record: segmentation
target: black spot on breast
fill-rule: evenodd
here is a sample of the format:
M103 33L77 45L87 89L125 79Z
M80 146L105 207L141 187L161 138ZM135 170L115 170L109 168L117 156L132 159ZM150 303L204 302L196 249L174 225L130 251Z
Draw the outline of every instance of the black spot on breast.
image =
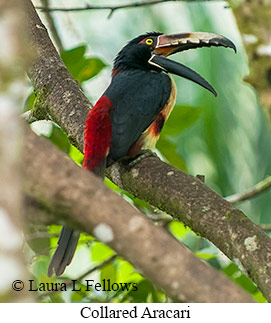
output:
M165 122L165 119L162 113L159 113L159 114L155 121L155 125L154 130L156 135L159 135L162 129Z

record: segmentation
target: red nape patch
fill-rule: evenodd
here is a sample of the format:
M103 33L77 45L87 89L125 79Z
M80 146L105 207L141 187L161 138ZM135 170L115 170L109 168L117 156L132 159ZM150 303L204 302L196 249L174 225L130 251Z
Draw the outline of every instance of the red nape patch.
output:
M122 71L120 70L122 69L113 69L111 75L112 78L117 74Z
M102 96L95 105L89 113L86 121L85 130L85 145L84 149L85 155L83 165L83 167L90 171L94 171L104 159L107 155L109 151L110 147L110 143L112 135L112 129L110 117L110 111L112 108L112 103L110 99L106 96Z

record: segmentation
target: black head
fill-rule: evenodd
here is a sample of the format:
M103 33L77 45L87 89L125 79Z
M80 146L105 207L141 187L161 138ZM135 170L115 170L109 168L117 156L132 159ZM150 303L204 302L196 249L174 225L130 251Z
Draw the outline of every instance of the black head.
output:
M162 33L156 32L150 32L138 36L127 43L120 51L117 55L114 61L114 65L113 69L123 69L121 70L132 68L147 70L153 69L153 65L150 65L148 62L152 55L152 51L155 49L159 35L162 35Z
M236 51L235 45L228 39L222 36L211 33L201 32L196 32L166 35L156 32L151 32L138 36L125 45L118 54L114 62L113 70L117 70L138 69L148 71L153 71L171 73L191 80L207 89L216 95L216 92L210 84L196 72L181 64L166 58L170 55L186 50L194 48L217 46L228 47L233 49Z

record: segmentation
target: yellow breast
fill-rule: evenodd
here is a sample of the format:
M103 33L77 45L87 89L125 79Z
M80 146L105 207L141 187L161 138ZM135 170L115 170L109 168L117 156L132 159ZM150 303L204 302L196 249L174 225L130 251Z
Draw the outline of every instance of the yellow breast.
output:
M153 122L143 133L140 138L140 142L142 142L142 149L153 149L155 146L159 138L160 134L161 131L164 124L170 115L171 112L175 104L176 98L176 85L172 78L171 79L171 88L172 88L170 96L166 104L157 117Z

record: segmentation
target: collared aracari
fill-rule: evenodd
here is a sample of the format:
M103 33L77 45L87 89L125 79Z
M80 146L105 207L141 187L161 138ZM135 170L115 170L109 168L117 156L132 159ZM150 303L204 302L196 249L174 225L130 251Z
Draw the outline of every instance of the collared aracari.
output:
M103 178L105 168L126 157L133 158L139 154L142 149L153 149L158 139L162 128L173 108L176 96L176 87L168 72L190 80L200 85L216 95L214 88L202 77L198 73L183 65L167 58L170 55L193 48L217 46L229 47L236 51L235 45L228 39L222 36L210 33L202 32L185 33L169 35L165 35L161 33L154 32L141 35L132 40L120 50L114 61L111 83L89 113L86 121L85 132L85 154L83 167ZM79 237L78 233L64 225L61 232L56 251L49 266L48 275L52 275L54 270L56 275L61 275L70 263L76 248Z

